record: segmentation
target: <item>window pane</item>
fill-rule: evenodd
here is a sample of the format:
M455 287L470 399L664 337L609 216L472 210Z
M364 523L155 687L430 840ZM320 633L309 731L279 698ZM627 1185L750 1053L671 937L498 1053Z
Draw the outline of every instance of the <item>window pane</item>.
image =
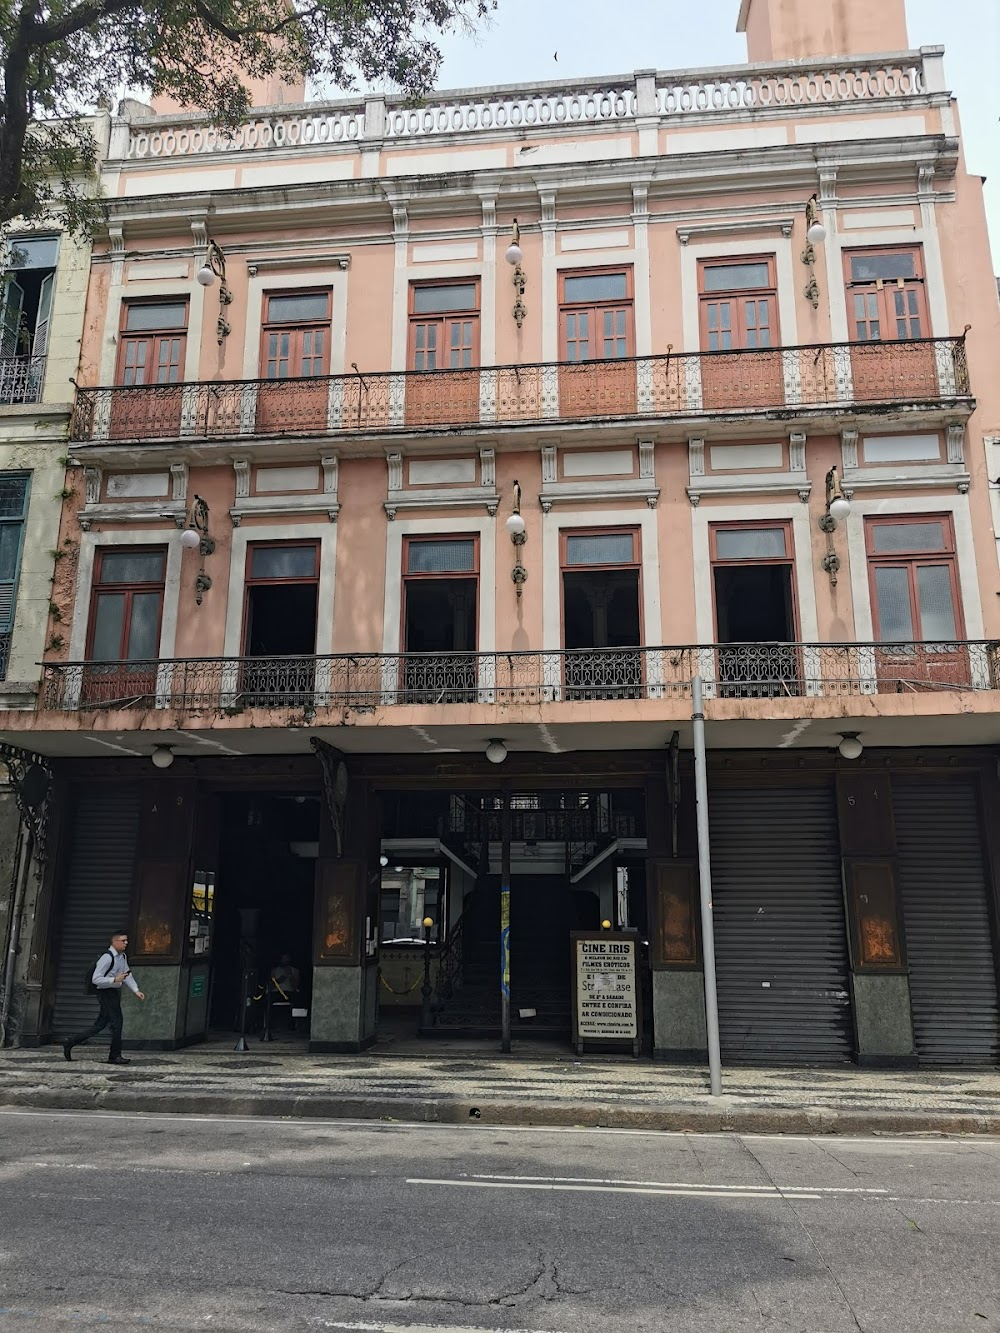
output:
M135 593L132 598L126 659L130 661L150 660L158 657L158 637L161 596L159 592Z
M329 310L329 292L307 292L288 295L270 297L267 304L267 323L290 323L324 320L328 318Z
M950 567L945 565L917 567L917 580L921 634L924 640L953 640L956 632Z
M634 564L634 535L630 533L606 533L590 535L572 535L567 537L566 550L566 564L574 566L612 564Z
M880 524L873 525L872 548L875 553L884 554L936 551L945 551L949 549L945 539L945 524L941 521Z
M125 328L130 332L162 329L177 328L186 329L187 313L187 305L183 302L175 303L131 303L127 305Z
M105 552L101 559L99 583L104 584L126 584L155 583L164 581L165 552L161 551L132 552L128 551Z
M410 542L408 547L407 573L415 573L467 572L475 570L475 543L471 540L445 540L437 541L420 541Z
M569 303L614 300L620 300L627 297L627 275L623 272L564 277L564 302Z
M96 661L115 661L120 660L122 630L123 626L126 600L124 594L102 594L96 599L95 608L92 659Z
M769 274L769 265L764 262L760 263L707 265L703 269L703 291L709 292L767 288L771 286Z
M52 268L56 265L59 241L57 237L39 238L24 236L14 236L9 239L9 265L12 269L35 268Z
M879 627L879 637L882 642L910 641L914 638L909 590L909 577L907 568L885 566L875 568L875 586Z
M875 281L879 279L886 280L906 279L916 277L914 252L903 253L875 255L855 254L851 255L851 281L856 282Z
M255 579L313 579L316 574L316 547L311 545L307 546L290 546L253 547L251 558L251 577Z
M716 530L716 557L721 560L743 560L787 557L785 529L780 527L770 528L742 528L736 529L720 528Z
M17 567L17 560L21 537L22 523L18 522L7 522L0 525L0 580L12 580L16 577Z
M477 293L475 284L452 284L437 286L415 286L413 290L413 309L415 314L440 313L459 311L468 311L477 309Z
M28 477L0 477L0 518L20 518L23 514L27 493Z

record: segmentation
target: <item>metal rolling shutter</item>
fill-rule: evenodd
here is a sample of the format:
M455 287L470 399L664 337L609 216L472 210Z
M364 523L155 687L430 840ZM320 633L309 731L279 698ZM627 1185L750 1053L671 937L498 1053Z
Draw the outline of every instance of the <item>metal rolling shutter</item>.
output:
M854 1051L848 983L849 965L833 786L792 789L716 790L709 796L714 913L722 1055L731 1060L801 1063L850 1061Z
M893 791L901 897L910 975L911 1003L916 1047L921 1064L994 1064L1000 1057L1000 1022L976 785L957 775L946 782L893 779Z
M98 1013L96 1000L84 992L85 971L97 960L114 930L128 927L139 824L138 787L96 784L92 788L74 787L74 809L67 866L62 889L61 935L57 947L56 991L53 1013L53 1034L59 1040L90 1025Z

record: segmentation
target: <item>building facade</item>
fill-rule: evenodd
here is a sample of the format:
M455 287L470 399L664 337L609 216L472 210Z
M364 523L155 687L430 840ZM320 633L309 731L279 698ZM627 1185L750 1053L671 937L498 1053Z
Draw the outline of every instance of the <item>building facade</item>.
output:
M994 381L1000 329L979 178L967 170L940 47L908 51L903 4L743 2L748 66L439 94L417 109L390 98L264 108L228 140L197 117L133 105L111 130L108 233L94 245L49 629L37 708L2 718L5 740L39 756L51 775L43 894L26 963L26 1040L46 1041L72 1027L83 1003L78 976L105 932L127 920L149 1000L129 1025L134 1040L170 1047L231 1027L282 953L294 959L313 1049L356 1050L420 997L422 939L430 933L435 961L424 1026L495 1033L500 1021L501 885L509 890L509 977L515 1034L569 1030L571 931L611 926L639 940L648 1048L665 1059L702 1059L706 1043L692 747L692 680L704 681L716 956L724 1060L986 1063L997 1062L998 715L1000 398Z

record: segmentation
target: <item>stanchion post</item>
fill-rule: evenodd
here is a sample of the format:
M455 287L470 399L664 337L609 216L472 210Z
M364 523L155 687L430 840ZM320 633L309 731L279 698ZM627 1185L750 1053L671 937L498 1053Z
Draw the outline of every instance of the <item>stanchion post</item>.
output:
M434 923L432 917L426 916L422 922L424 933L423 983L421 990L422 1003L421 1008L421 1027L425 1030L429 1029L432 1024L431 1002L432 988L430 978L430 933Z

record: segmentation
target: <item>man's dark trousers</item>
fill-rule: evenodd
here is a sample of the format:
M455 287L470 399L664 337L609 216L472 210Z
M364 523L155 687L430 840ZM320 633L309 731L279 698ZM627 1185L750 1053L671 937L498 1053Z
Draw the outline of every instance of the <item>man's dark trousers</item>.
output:
M72 1038L70 1044L74 1046L80 1044L97 1035L107 1027L111 1028L111 1041L109 1059L113 1061L119 1058L122 1052L122 1037L123 1019L121 1007L121 993L119 987L98 989L97 996L100 1007L99 1015L92 1026L84 1032Z

